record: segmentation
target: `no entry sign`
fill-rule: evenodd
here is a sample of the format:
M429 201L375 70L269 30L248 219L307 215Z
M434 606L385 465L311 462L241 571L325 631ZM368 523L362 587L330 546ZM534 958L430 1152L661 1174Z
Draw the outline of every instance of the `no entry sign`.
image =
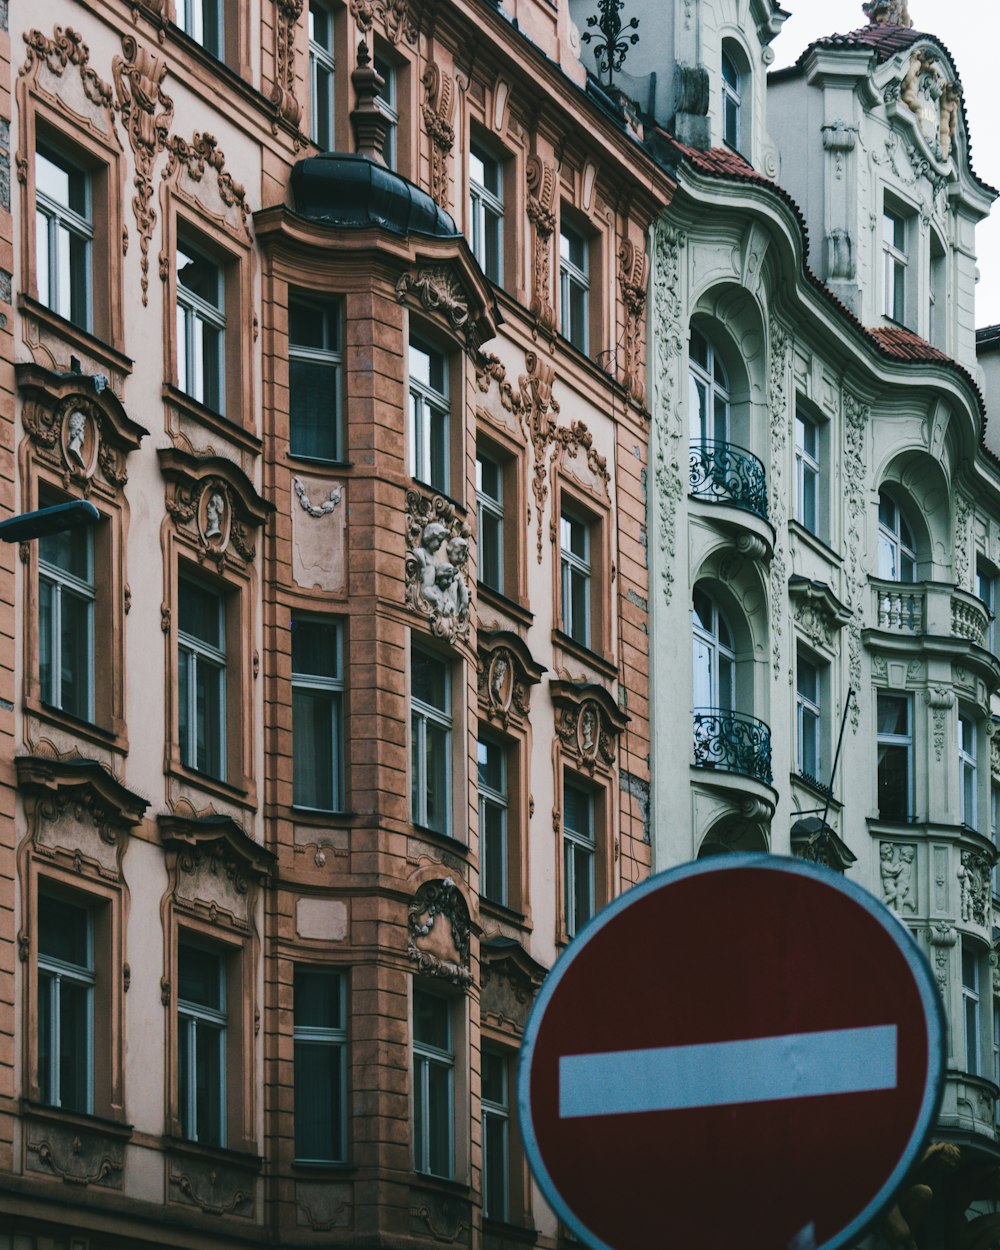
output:
M681 867L648 880L605 908L566 950L541 989L528 1023L519 1069L519 1111L529 1161L544 1194L567 1225L590 1245L608 1250L723 1250L828 1250L847 1245L881 1211L923 1149L937 1113L943 1068L941 1007L934 981L914 940L890 911L854 883L801 861L767 856L725 856Z

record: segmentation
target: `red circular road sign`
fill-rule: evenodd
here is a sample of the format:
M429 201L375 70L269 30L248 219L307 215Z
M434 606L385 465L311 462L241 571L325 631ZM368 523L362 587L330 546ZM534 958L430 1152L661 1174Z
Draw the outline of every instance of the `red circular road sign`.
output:
M799 860L741 854L697 862L653 877L604 908L572 943L543 984L526 1029L517 1086L521 1126L531 1167L549 1202L574 1233L599 1250L722 1250L833 1250L855 1239L885 1206L921 1152L936 1117L943 1073L942 1011L931 973L916 943L895 916L859 885Z

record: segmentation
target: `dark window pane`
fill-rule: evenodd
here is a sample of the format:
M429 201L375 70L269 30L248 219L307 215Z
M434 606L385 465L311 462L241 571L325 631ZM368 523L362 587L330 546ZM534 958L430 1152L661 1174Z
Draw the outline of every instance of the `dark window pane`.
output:
M339 1029L343 1027L341 980L340 974L325 970L297 967L295 971L294 990L294 1022L296 1027Z
M412 693L414 698L443 712L447 710L447 663L415 648L412 652Z
M178 996L183 1001L217 1010L223 1010L221 977L222 961L218 954L198 947L181 946L178 955L178 977L179 981Z
M91 1004L92 989L63 977L60 982L59 999L60 1030L59 1041L59 1105L65 1108L82 1112L90 1111L88 1083L90 1054Z
M451 1085L452 1073L450 1068L430 1062L428 1074L428 1109L429 1147L428 1170L431 1174L446 1177L451 1175Z
M182 579L179 586L179 604L178 623L180 631L204 643L221 650L223 645L221 628L222 624L219 595L199 583Z
M335 364L294 359L289 361L289 433L291 454L309 458L336 460L340 458L337 406L338 402L339 369Z
M38 901L39 913L39 954L46 956L83 968L91 967L88 955L89 913L86 909L59 898L41 894Z
M292 638L292 671L297 674L336 679L340 676L339 627L336 623L327 621L293 618L291 626Z
M334 811L338 804L339 797L336 783L340 753L339 700L337 696L327 692L298 688L293 688L293 802L300 806Z
M295 1042L294 1051L295 1158L306 1160L338 1160L342 1157L341 1128L343 1117L342 1082L341 1072L343 1053L339 1045Z
M903 821L909 818L909 747L880 744L878 748L878 792L879 814L882 819Z
M195 1025L196 1039L195 1092L197 1123L197 1140L204 1145L221 1145L223 1141L223 1093L224 1031L219 1027L199 1020Z
M420 992L415 992L413 998L414 1022L413 1029L414 1041L420 1044L434 1047L443 1051L450 1051L450 1012L447 1000Z

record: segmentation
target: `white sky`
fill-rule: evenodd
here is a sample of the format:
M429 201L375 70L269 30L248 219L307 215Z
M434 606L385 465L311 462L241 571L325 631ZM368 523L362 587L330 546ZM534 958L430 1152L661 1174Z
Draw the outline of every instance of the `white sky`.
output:
M979 177L989 184L1000 189L1000 127L996 125L997 62L996 51L1000 34L1000 4L993 0L907 0L915 28L937 36L953 56L962 82L972 143L973 166ZM811 41L829 34L848 32L866 24L860 0L782 0L782 7L792 13L772 46L777 56L772 69L791 64ZM1000 200L996 201L990 217L977 228L977 245L980 279L977 289L976 326L1000 323Z

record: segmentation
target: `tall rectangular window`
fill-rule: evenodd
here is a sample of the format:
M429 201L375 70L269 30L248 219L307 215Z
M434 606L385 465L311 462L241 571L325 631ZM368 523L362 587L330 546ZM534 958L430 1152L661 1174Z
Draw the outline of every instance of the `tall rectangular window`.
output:
M912 729L911 702L909 696L880 690L877 694L877 774L879 815L884 820L907 821L911 814L913 741Z
M960 823L972 829L978 828L977 809L977 743L976 726L974 720L966 714L960 713L958 719L958 747L960 802Z
M483 1157L483 1203L484 1215L487 1219L506 1222L510 1220L510 1102L508 1060L504 1053L484 1047L482 1054L482 1075L481 1090Z
M180 240L177 247L176 321L178 386L189 396L221 414L225 409L224 362L225 312L223 271L219 265Z
M413 989L413 1059L414 1163L416 1171L447 1178L454 1175L454 1080L455 1058L450 1005L447 1000L421 990Z
M344 978L340 972L299 965L294 973L294 1071L295 1159L300 1162L343 1162L346 1157L346 1022Z
M310 116L310 138L321 150L329 151L334 149L334 86L335 82L334 19L330 10L316 0L309 0L308 15Z
M339 307L335 305L317 305L290 297L288 310L289 404L289 451L293 456L318 460L339 461L343 459L341 436L341 356Z
M94 531L88 527L68 530L42 537L38 543L39 595L39 672L42 700L50 706L89 722L94 720L95 664L94 620L96 589L94 567Z
M446 356L421 342L411 340L409 347L410 451L411 476L446 494L449 487L449 394Z
M979 961L975 951L967 942L962 942L962 993L966 1048L966 1072L971 1075L979 1075L981 1071L980 1016L980 978Z
M482 584L501 593L504 593L504 511L503 468L497 461L482 453L477 453L476 476L479 566L478 579Z
M224 596L200 582L180 577L178 587L178 723L180 754L184 766L224 781L226 774L226 671L227 667L225 605Z
M563 511L560 518L561 602L563 630L574 640L589 648L591 640L591 589L592 577L590 527L581 517Z
M325 810L341 810L344 794L342 629L339 623L304 617L292 617L292 701L293 801L295 806Z
M36 278L39 301L65 319L86 330L92 327L91 273L94 232L91 185L88 175L54 150L39 144L35 156L36 250Z
M800 772L815 780L820 780L821 762L821 721L820 716L821 676L818 666L800 654L797 658L796 702L798 767Z
M225 962L222 953L182 940L178 948L177 1018L178 1022L178 1102L183 1136L204 1145L222 1147L226 1145L227 999Z
M62 898L40 893L38 899L38 1080L41 1097L48 1104L83 1113L94 1112L93 1074L94 1070L94 1001L95 975L93 911Z
M400 117L398 99L398 77L396 65L376 51L373 60L374 69L383 80L384 85L376 100L378 107L389 123L382 154L387 167L392 170L398 170L398 133Z
M795 419L795 519L812 533L817 534L819 529L819 489L820 473L819 450L819 429L816 423L798 412Z
M480 854L480 886L483 896L504 906L508 905L508 799L507 750L501 743L489 737L481 737L478 743L478 775Z
M908 263L906 237L906 218L886 208L883 213L883 260L884 264L883 287L883 315L901 323L906 323L906 272Z
M563 225L560 232L559 249L560 285L560 329L563 336L582 352L588 353L588 308L590 293L588 242L584 236L567 225Z
M593 793L566 780L563 788L564 916L567 935L572 938L595 912L595 865L596 851L595 828L595 801Z
M452 727L449 664L444 660L415 646L411 651L411 818L414 823L446 835L451 832L451 749Z
M997 654L996 637L997 632L996 621L997 589L997 577L980 564L977 568L977 594L989 613L989 620L984 645L993 654Z
M501 162L480 145L474 142L470 146L469 169L469 226L472 251L487 278L499 285L503 279L503 226L504 212Z
M741 141L742 77L733 59L726 50L721 54L723 142L736 151L740 151Z
M208 52L216 58L221 58L223 50L223 0L177 0L176 7L177 25Z

